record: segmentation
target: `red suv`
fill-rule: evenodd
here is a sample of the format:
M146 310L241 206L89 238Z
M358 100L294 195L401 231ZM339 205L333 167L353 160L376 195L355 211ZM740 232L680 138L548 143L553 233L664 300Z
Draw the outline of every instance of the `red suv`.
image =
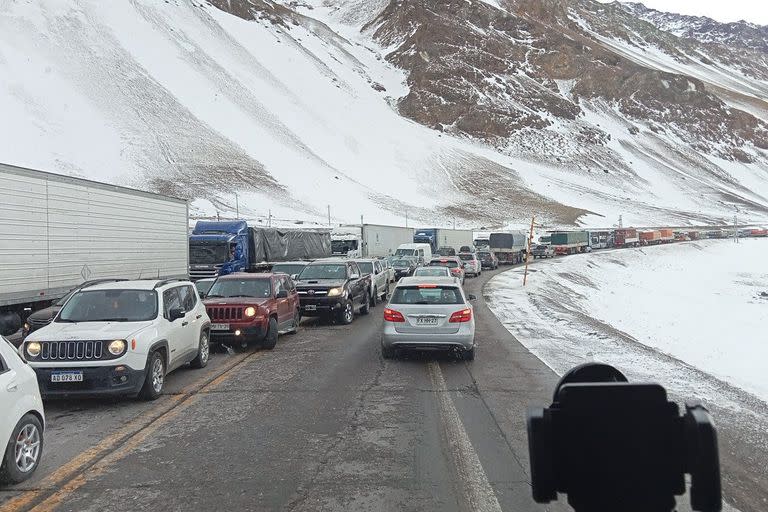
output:
M204 304L211 321L210 342L233 346L244 346L250 343L259 343L263 348L272 349L276 345L279 333L295 333L298 328L300 320L299 297L292 279L287 274L255 273L237 273L218 277L205 296Z

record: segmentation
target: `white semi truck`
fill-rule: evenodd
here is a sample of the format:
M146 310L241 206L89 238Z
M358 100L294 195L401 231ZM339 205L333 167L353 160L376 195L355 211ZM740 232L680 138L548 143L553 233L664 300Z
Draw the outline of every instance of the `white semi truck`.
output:
M370 224L349 224L336 227L331 232L332 255L337 256L347 256L355 258L374 258L391 256L401 244L413 242L414 229L405 227Z
M87 281L102 279L173 278L186 278L188 274L188 206L186 201L137 190L8 165L0 164L0 307L0 324L18 323L35 310L46 308L69 291Z

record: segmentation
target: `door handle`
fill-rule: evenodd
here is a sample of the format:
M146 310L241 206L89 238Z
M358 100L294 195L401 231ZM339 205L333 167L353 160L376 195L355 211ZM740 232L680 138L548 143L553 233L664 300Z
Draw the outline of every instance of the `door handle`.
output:
M180 325L184 326L187 326L189 322L185 321Z
M18 386L17 382L13 381L7 385L6 390L9 392L15 392L18 390Z
M199 314L194 318L199 319L203 316L200 314Z

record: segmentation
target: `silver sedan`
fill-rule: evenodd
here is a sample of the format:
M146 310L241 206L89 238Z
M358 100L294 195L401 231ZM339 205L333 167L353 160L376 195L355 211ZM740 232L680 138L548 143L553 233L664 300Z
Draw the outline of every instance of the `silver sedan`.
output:
M384 312L384 324L381 342L382 357L389 359L395 356L397 350L451 351L458 354L465 360L473 360L475 353L475 324L473 308L469 301L475 299L472 295L466 296L460 284L453 277L407 277L400 280L391 295L390 300Z

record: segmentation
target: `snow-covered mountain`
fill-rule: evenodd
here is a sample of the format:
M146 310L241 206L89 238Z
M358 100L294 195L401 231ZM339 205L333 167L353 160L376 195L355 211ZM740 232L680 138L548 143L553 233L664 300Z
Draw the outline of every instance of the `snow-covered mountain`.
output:
M747 24L723 24L656 12L635 4L603 4L587 0L208 0L120 0L20 0L0 3L0 161L142 187L192 199L195 214L231 216L238 206L242 217L308 221L326 219L328 206L335 221L403 222L475 226L521 224L534 213L548 224L611 225L621 213L625 222L639 224L685 224L733 219L768 221L768 57L765 28Z

